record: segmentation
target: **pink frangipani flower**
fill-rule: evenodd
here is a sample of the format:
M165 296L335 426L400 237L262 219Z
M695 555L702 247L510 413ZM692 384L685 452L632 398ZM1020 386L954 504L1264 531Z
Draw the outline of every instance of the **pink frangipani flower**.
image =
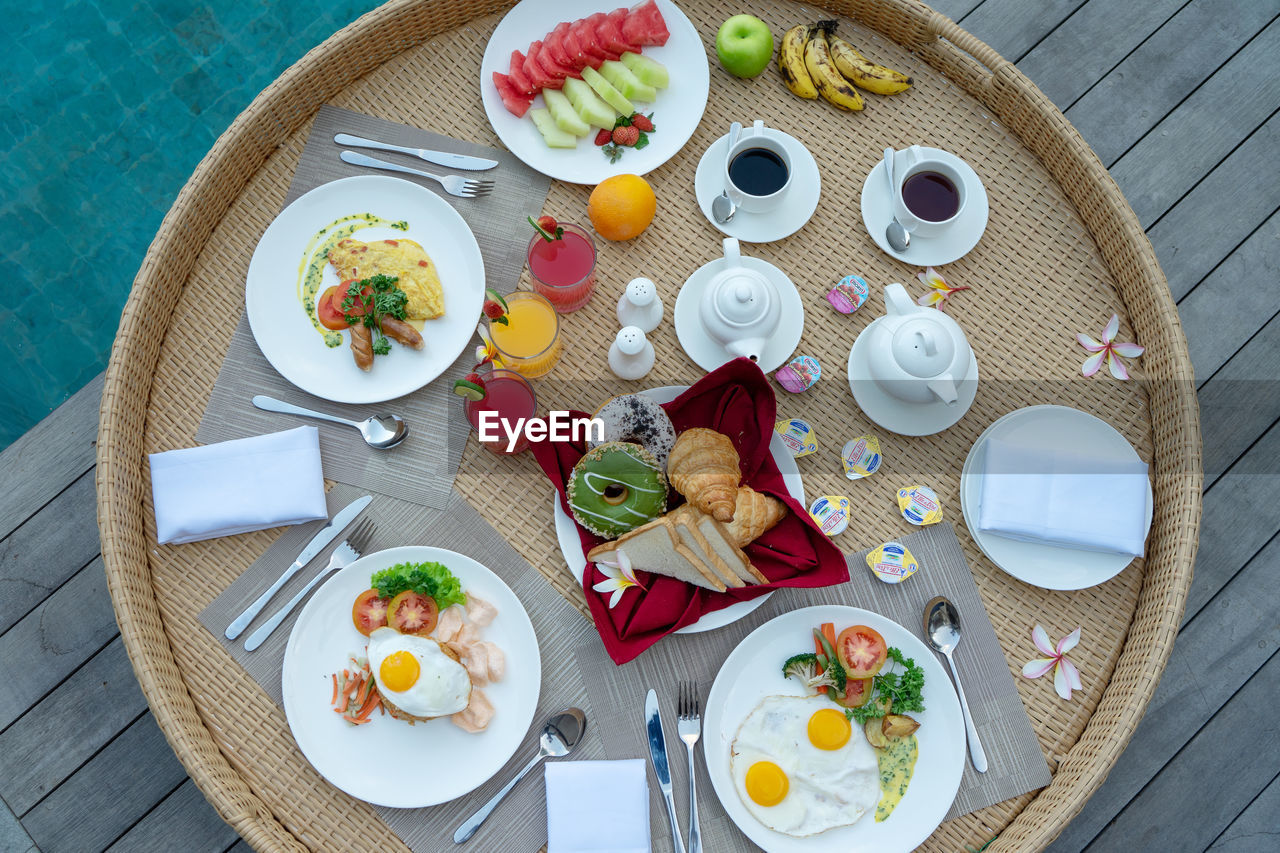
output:
M593 585L593 590L602 593L612 593L608 605L609 609L613 608L620 600L626 590L632 587L644 588L636 578L630 561L624 552L615 550L616 562L612 562L601 560L596 562L596 568L608 578Z
M1052 645L1045 629L1038 624L1033 627L1032 635L1033 641L1037 649L1049 657L1031 660L1022 667L1022 676L1031 679L1038 678L1053 670L1055 691L1065 700L1070 700L1073 689L1077 690L1082 689L1079 669L1064 656L1079 643L1082 629L1078 628L1058 642L1056 646Z
M967 286L950 286L936 269L932 267L927 267L925 272L918 274L917 278L931 289L917 299L917 304L927 307L936 307L941 311L946 300L956 292L971 289Z
M1102 333L1102 342L1096 341L1092 337L1078 332L1075 339L1088 351L1094 353L1082 364L1082 372L1087 377L1091 377L1098 372L1104 359L1111 373L1116 379L1125 380L1129 378L1129 373L1118 357L1137 358L1145 352L1145 348L1135 343L1118 342L1114 340L1119 328L1118 315L1113 314Z

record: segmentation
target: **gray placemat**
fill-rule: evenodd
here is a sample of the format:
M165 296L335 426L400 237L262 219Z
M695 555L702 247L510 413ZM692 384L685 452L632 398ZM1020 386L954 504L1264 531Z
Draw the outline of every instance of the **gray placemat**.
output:
M271 367L253 340L246 318L241 316L195 438L203 444L260 434L297 422L295 417L259 411L248 402L258 393L355 420L385 412L397 412L410 424L409 438L390 452L369 451L354 429L318 422L325 477L440 509L447 505L469 428L451 388L455 379L463 377L474 363L475 339L440 377L422 389L397 400L374 405L342 405L317 398L294 387ZM497 181L497 190L482 199L460 199L445 194L434 180L402 176L438 194L456 209L474 233L484 261L487 286L506 294L515 289L524 265L526 241L512 237L530 233L525 218L540 213L551 181L504 152L326 105L319 110L285 199L286 206L304 193L332 180L358 174L393 174L350 165L337 158L342 147L333 142L334 133L346 132L395 144L483 156L500 161L497 168L480 174ZM376 151L380 158L439 173L447 171L403 154Z
M900 585L889 586L873 578L864 561L867 550L847 556L851 581L822 589L782 589L757 610L730 626L703 633L670 635L628 664L615 666L595 636L574 649L584 679L596 687L597 706L614 711L600 720L598 729L609 759L648 755L642 722L644 698L650 686L659 692L681 825L687 833L687 764L675 732L677 683L685 679L697 682L701 696L706 697L723 661L748 633L774 617L791 610L819 604L841 604L869 609L899 623L920 638L923 606L934 595L944 594L958 607L965 638L954 655L974 720L990 763L988 773L976 774L967 758L959 790L947 817L954 818L1050 784L1051 774L951 524L943 522L899 539L920 561L920 572ZM706 849L755 849L755 845L733 825L711 787L700 749L697 770L701 827ZM664 809L651 776L651 833L655 852L672 850Z
M489 568L507 583L525 607L538 639L542 670L541 692L530 730L510 760L494 777L471 793L448 803L421 809L374 808L382 819L415 853L453 849L453 831L538 752L537 736L547 716L571 705L585 710L588 720L587 735L571 757L577 759L604 758L604 745L596 725L609 706L593 704L577 666L574 648L597 639L593 627L455 491L445 509L437 510L376 494L365 514L379 525L368 551L409 544L434 545L466 554ZM317 523L288 528L275 543L200 614L199 620L277 704L282 704L281 671L284 649L300 606L255 653L244 652L243 643L225 640L224 627L266 588L293 559L321 524ZM534 772L512 791L468 845L477 850L511 849L535 850L546 843L545 789L541 772ZM334 543L280 590L244 636L263 622L326 564ZM361 495L360 490L339 483L327 497L331 514Z

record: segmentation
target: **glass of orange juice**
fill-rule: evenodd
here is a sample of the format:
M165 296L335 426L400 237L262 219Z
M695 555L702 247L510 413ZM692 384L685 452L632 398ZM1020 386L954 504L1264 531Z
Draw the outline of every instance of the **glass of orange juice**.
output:
M558 362L562 349L558 316L552 304L544 297L536 293L525 291L516 291L506 297L508 324L489 322L488 333L504 365L529 379L546 375Z

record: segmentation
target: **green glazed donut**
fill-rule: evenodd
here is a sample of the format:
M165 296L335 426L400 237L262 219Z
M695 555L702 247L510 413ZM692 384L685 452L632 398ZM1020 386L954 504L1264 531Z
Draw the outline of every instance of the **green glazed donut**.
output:
M658 517L665 511L667 500L666 478L654 456L638 444L623 442L610 442L596 447L583 456L575 466L569 480L567 492L570 510L579 524L598 536L614 538Z

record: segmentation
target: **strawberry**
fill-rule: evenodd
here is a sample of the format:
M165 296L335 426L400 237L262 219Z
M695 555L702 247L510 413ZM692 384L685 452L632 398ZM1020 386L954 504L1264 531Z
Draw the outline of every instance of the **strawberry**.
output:
M558 226L557 220L553 217L549 215L542 215L537 220L537 226L544 231L549 232L555 232Z
M484 386L483 380L477 372L473 372L464 377L465 381L478 385Z
M507 326L508 322L506 315L508 309L505 299L497 291L487 288L485 292L486 297L482 304L482 313L492 322Z
M612 131L604 129L601 129L595 138L594 143L597 146L603 146L611 142L612 138Z
M550 242L563 238L563 226L559 225L555 218L548 215L542 215L536 221L530 216L526 218L530 224L545 241Z
M642 132L651 132L655 129L652 120L648 117L642 114L636 113L630 117L631 126L635 127Z
M633 126L621 126L614 129L612 133L612 141L617 145L630 147L635 145L639 139L640 130Z

